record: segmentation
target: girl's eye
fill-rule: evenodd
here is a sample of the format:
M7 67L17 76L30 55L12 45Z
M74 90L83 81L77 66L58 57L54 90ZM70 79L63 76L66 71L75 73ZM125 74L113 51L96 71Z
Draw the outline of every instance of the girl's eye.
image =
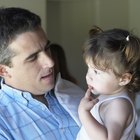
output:
M96 70L94 70L95 75L96 74L100 74L100 72Z
M94 72L96 75L98 73L95 69Z

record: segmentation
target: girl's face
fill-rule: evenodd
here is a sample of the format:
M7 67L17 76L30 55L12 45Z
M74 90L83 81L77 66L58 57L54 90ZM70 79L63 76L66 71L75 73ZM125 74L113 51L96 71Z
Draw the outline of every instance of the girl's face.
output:
M91 92L94 94L113 94L117 93L122 90L122 86L119 85L120 79L121 78L117 78L114 73L110 70L109 69L106 73L106 71L102 71L98 69L96 69L94 65L89 62L87 62L88 70L86 75L86 79L88 87L91 88Z

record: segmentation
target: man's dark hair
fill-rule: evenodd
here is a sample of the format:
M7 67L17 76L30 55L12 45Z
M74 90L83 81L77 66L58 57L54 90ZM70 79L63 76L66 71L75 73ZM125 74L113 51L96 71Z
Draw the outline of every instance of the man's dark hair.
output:
M0 64L9 65L10 65L10 61L14 54L13 53L9 48L8 45L15 39L17 35L28 31L33 31L37 29L37 28L41 26L41 20L39 16L33 13L26 9L19 8L13 7L9 7L11 8L0 8Z

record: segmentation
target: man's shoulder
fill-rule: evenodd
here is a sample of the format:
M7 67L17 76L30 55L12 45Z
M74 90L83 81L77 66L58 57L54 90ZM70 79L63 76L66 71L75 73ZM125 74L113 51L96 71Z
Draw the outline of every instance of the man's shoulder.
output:
M10 107L13 102L12 99L7 93L7 92L1 89L0 90L0 109L9 107L9 105Z

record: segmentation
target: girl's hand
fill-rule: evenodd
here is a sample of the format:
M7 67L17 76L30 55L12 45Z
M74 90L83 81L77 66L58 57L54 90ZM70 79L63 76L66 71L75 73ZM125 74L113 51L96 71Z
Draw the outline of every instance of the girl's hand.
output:
M90 88L88 89L87 90L84 97L82 98L80 103L79 106L78 112L80 113L81 112L86 111L90 112L90 111L93 107L98 101L98 99L94 99L91 92L91 89Z

